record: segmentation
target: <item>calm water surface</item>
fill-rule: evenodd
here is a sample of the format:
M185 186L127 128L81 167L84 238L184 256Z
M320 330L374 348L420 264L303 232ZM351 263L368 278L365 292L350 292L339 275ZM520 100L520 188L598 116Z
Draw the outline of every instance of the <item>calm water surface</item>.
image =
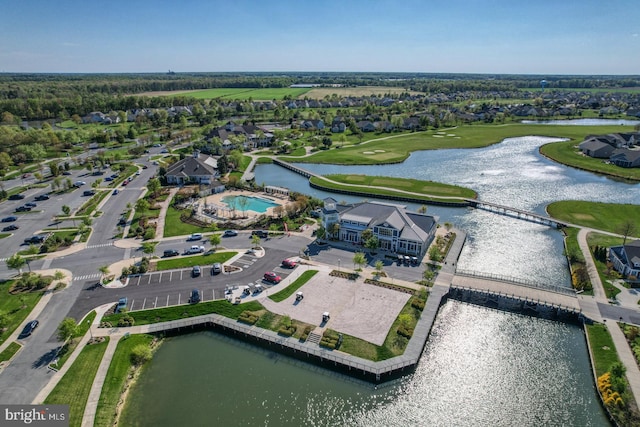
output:
M375 388L304 364L281 355L252 347L211 332L203 332L168 339L154 356L153 361L131 393L130 402L123 414L122 425L137 426L220 425L225 426L456 426L608 426L597 400L581 328L451 301L441 309L417 372L391 385Z

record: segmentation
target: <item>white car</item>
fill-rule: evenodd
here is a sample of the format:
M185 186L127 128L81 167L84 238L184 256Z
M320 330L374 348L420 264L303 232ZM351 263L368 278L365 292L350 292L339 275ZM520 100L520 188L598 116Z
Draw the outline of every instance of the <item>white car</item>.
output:
M193 245L185 252L188 254L193 254L202 253L205 251L205 247L203 246Z

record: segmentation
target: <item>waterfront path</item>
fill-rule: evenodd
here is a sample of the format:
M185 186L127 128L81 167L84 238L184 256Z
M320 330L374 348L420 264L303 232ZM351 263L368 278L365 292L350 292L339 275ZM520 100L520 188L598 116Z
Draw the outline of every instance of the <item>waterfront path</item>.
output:
M100 365L96 374L87 400L81 426L85 427L89 427L93 426L102 389L113 357L119 341L123 335L115 335L111 336L106 350L102 358Z

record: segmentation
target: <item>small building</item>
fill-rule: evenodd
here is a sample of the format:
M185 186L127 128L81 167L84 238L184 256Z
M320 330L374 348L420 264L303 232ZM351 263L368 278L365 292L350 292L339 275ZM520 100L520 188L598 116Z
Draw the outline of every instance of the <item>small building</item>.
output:
M609 248L609 258L613 265L615 270L619 272L623 277L636 280L640 277L640 240L636 240L620 246L614 246Z
M210 185L214 183L218 175L216 168L209 159L201 158L200 153L195 149L193 157L187 157L175 163L168 168L165 176L168 184L182 185L195 183L199 184Z

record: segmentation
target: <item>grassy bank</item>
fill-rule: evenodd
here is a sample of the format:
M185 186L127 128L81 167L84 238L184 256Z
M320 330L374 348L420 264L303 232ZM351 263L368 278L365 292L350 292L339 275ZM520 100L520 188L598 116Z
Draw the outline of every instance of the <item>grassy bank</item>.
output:
M560 163L577 168L589 171L618 177L635 181L640 180L640 169L636 168L625 168L610 164L604 163L603 159L592 158L584 155L575 147L582 140L571 140L573 141L549 144L545 145L540 148L540 153L549 158ZM603 129L591 133L600 135L610 133ZM627 132L631 131L628 127L624 130L620 129L616 132Z
M594 260L598 273L606 294L607 298L615 298L616 295L621 292L617 287L613 286L610 282L619 278L619 274L614 270L609 268L606 264L594 258ZM606 247L621 245L624 239L597 233L589 233L587 237L587 242L590 248L597 246Z
M269 299L270 299L276 302L280 302L292 295L301 287L311 279L319 270L309 270L304 272L292 283L285 288L278 292L272 295L269 295Z
M388 195L417 198L426 201L438 200L448 202L456 202L463 198L476 198L477 194L475 191L462 187L430 181L425 181L413 179L377 176L333 174L323 177L336 182L332 182L316 177L311 177L311 182L328 189L338 189L352 191L363 191L370 194L383 195ZM397 191L375 187L383 187L419 194L411 195Z
M21 347L22 346L15 342L11 342L7 347L7 348L0 353L0 362L7 361L11 359L20 349Z
M618 354L612 339L605 325L601 324L586 325L588 337L593 355L593 362L597 377L610 370L610 368L614 363L619 362Z
M173 206L169 206L166 213L164 231L164 237L170 237L184 235L188 235L194 233L201 233L206 230L199 226L183 222L180 218L184 211L177 209Z
M108 344L108 336L105 341L98 344L88 345L84 348L68 371L45 400L44 404L69 404L70 426L80 426L91 387L96 373Z
M438 131L417 132L380 136L366 143L327 150L322 150L311 156L302 158L282 158L286 161L316 163L345 164L378 164L403 162L413 151L426 150L462 148L482 148L500 142L506 138L534 135L571 139L574 145L580 142L589 134L601 134L630 131L631 127L627 126L557 126L513 123L501 125L469 125Z
M190 305L182 305L149 310L145 310L114 314L103 317L102 321L115 326L123 316L129 316L133 318L136 325L152 324L209 314L218 314L233 319L237 319L242 312L246 310L251 311L256 311L264 308L259 302L253 301L242 304L234 305L225 300L217 300Z
M150 345L154 337L146 334L140 334L121 339L118 344L109 367L101 392L97 407L94 426L109 427L113 425L120 400L122 394L130 372L133 366L131 359L132 349L138 345Z
M614 233L623 234L627 224L631 224L635 228L636 234L640 233L640 223L637 218L640 218L640 205L630 204L618 204L597 202L579 201L560 201L551 203L547 207L547 211L551 216L560 220L578 225L595 229Z
M87 332L96 315L96 311L91 311L85 318L80 321L74 334L63 346L57 356L57 362L53 362L49 365L56 370L61 369L77 346L80 340Z

